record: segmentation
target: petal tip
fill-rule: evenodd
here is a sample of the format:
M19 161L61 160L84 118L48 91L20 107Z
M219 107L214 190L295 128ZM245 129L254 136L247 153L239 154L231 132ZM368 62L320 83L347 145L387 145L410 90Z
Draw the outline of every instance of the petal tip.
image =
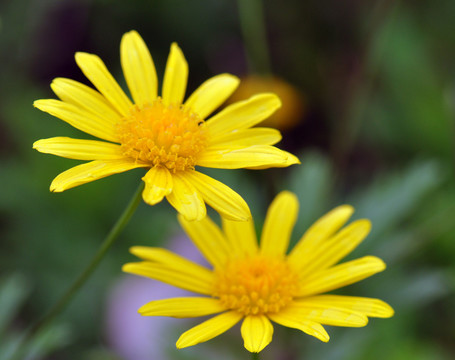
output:
M395 311L394 310L389 304L385 303L387 306L387 307L384 312L384 317L387 318L393 317L395 315Z
M50 192L62 192L66 189L64 187L57 185L59 184L54 184L54 182L52 182L50 186Z
M131 30L125 33L124 33L121 39L121 47L126 45L128 43L133 43L137 40L142 41L142 38L139 33L135 30Z
M140 36L138 32L134 29L133 29L129 31L124 34L123 37L128 36Z
M90 54L85 52L76 52L74 56L76 61L77 62L84 59L85 58L87 58L93 55Z
M38 109L44 111L43 109L46 101L45 99L38 99L40 100L36 100L33 102L33 106Z
M140 257L139 255L141 251L141 250L145 250L143 249L147 247L141 246L133 246L129 248L129 252L134 255L138 257Z
M372 224L370 220L368 219L360 219L357 221L365 233L364 237L365 237L370 233L372 226Z
M288 163L290 165L301 164L300 160L294 155L289 153L288 158L287 164Z
M135 265L134 263L126 263L128 264L124 264L121 269L123 272L130 273L135 273L132 271Z
M182 336L177 340L176 344L176 348L178 349L182 349L188 347L189 345L185 343L182 339L183 333Z

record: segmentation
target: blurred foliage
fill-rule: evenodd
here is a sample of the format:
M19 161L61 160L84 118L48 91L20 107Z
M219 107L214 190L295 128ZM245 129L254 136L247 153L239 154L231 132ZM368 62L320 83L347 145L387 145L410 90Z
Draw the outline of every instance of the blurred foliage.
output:
M298 194L301 208L292 241L297 241L307 227L323 213L344 202L356 207L355 217L371 218L374 230L354 253L353 257L372 254L382 257L388 265L388 270L348 289L345 293L375 297L388 301L397 311L392 319L373 319L366 328L354 329L327 327L332 340L326 345L303 334L276 327L275 340L263 353L263 359L392 359L442 360L455 358L455 296L455 184L454 180L455 40L455 1L411 1L339 2L334 0L278 2L263 0L272 72L299 89L305 99L305 111L296 127L283 133L282 147L301 155L302 165L287 169L256 171L207 170L239 192L250 205L259 231L269 202L279 190L288 189ZM122 79L119 56L120 35L131 29L137 29L148 43L161 79L170 43L177 40L190 64L189 92L214 73L229 72L240 76L247 75L245 52L235 1L138 0L123 2L108 0L19 0L0 3L0 176L2 187L0 194L0 360L6 359L19 341L20 333L47 310L86 264L133 193L142 174L141 170L120 174L55 195L47 191L52 178L77 162L32 151L33 140L54 136L85 136L66 124L31 107L34 100L54 96L48 87L53 77L65 76L87 83L73 60L75 51L89 51L101 56L117 79ZM133 258L127 253L131 245L162 245L179 229L173 210L165 203L152 207L142 204L100 267L58 320L27 346L28 359L120 359L105 333L105 303L111 287L119 278L121 265ZM172 359L221 358L247 358L236 329L199 347L169 353ZM171 346L182 329L177 328L169 340Z
M23 276L16 273L0 279L0 349L2 349L0 356L0 360L9 360L18 346L22 347L22 353L25 360L30 360L41 359L55 351L57 349L67 344L70 335L67 326L59 324L55 324L41 331L32 339L26 343L20 342L23 335L19 328L10 328L11 324L15 318L19 315L19 310L27 300L27 298L30 293L30 286Z

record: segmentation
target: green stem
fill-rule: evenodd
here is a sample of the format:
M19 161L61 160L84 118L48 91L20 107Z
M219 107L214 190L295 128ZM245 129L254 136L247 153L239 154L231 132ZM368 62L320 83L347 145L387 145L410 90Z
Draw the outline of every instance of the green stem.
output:
M259 353L253 353L252 351L251 355L251 359L254 360L260 360L260 356Z
M15 356L12 357L12 360L21 358L19 356L22 351L23 345L41 330L51 323L51 322L68 304L81 287L82 287L99 264L109 249L113 244L129 221L137 208L141 200L141 195L144 188L144 184L142 181L129 203L108 234L88 265L76 279L68 289L48 312L25 333L22 341L18 346Z
M262 0L238 0L238 6L241 28L245 44L245 48L250 72L257 72L266 75L271 73L271 69L269 57L269 52L267 44L265 20L263 8L262 4Z

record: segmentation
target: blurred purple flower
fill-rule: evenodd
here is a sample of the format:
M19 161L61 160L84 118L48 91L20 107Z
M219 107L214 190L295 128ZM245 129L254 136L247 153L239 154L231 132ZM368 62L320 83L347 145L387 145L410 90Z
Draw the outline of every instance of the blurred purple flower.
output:
M114 285L107 299L105 321L105 331L108 344L118 355L127 360L167 359L167 354L171 348L175 348L174 341L168 340L172 337L173 329L182 329L182 319L177 319L166 317L145 317L138 314L137 309L151 300L162 299L189 295L190 293L181 289L156 281L131 275L125 275ZM170 245L171 250L197 263L208 266L204 258L184 234L179 234L172 239Z

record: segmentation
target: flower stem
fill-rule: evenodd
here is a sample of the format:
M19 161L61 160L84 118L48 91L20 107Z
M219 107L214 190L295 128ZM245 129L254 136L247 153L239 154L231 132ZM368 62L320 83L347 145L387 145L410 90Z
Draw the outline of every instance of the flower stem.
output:
M256 353L252 352L251 355L251 359L254 360L260 360L260 356L259 353Z
M51 323L51 322L68 304L81 287L82 287L97 267L109 249L113 244L129 221L137 208L141 200L141 195L145 184L142 181L127 206L110 231L88 265L80 274L73 283L48 312L38 321L27 330L18 346L15 354L13 355L12 360L19 359L22 352L23 345L41 330Z
M265 75L270 74L271 70L266 34L266 28L262 0L238 0L238 8L242 33L243 35L249 68L250 72L255 73L259 73Z

